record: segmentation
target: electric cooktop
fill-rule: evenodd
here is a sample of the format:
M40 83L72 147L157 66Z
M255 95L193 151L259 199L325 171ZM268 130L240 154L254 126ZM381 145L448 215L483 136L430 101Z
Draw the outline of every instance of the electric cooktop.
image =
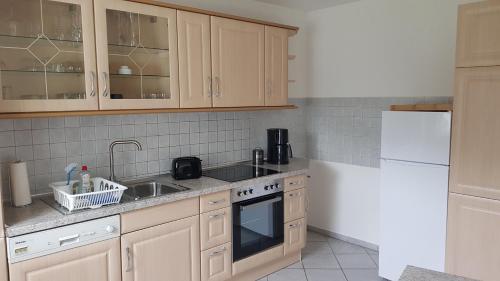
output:
M232 165L234 166L229 166L207 170L203 171L203 176L209 177L229 182L234 182L256 178L270 175L279 173L281 172L265 168L243 165Z

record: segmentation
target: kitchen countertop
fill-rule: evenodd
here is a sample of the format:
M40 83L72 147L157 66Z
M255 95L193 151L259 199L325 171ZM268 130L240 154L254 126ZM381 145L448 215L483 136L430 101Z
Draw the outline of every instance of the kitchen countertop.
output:
M34 198L33 203L29 206L22 208L17 208L6 205L4 207L5 225L6 229L5 233L7 237L12 237L53 228L76 223L136 210L159 205L212 193L238 188L242 186L256 184L260 182L307 173L309 166L309 160L300 158L293 158L288 165L275 165L267 164L260 166L262 167L276 170L282 173L274 174L269 176L231 183L207 177L202 177L198 179L177 181L169 175L162 175L155 178L158 182L173 183L189 188L190 190L153 198L149 198L141 200L105 206L97 209L80 210L70 214L65 215L50 206L39 198ZM251 161L242 163L251 165Z
M415 267L411 266L407 266L402 275L399 281L475 281L475 280L443 273L425 269Z

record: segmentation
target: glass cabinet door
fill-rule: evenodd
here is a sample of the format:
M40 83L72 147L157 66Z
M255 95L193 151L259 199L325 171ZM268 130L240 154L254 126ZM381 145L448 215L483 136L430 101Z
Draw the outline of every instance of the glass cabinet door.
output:
M161 108L179 108L177 44L176 10L120 0L95 0L96 37L97 55L98 61L100 109L138 109Z
M1 0L0 5L0 112L66 111L71 110L98 110L96 67L95 60L95 47L92 2L83 0Z

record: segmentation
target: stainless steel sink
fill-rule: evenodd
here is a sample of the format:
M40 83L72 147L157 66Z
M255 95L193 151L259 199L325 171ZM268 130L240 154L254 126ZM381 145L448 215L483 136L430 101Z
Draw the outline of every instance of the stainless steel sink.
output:
M142 199L161 196L175 193L190 190L190 189L176 184L170 183L162 183L155 180L149 180L145 181L140 181L125 183L121 183L128 187L123 196L125 201L134 201Z

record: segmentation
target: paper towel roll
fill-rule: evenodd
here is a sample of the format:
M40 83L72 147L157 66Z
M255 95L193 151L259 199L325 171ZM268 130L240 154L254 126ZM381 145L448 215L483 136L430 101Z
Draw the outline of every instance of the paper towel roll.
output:
M30 190L29 179L27 170L27 166L26 162L15 162L10 164L10 182L12 198L12 204L17 207L25 206L31 204L32 202Z

